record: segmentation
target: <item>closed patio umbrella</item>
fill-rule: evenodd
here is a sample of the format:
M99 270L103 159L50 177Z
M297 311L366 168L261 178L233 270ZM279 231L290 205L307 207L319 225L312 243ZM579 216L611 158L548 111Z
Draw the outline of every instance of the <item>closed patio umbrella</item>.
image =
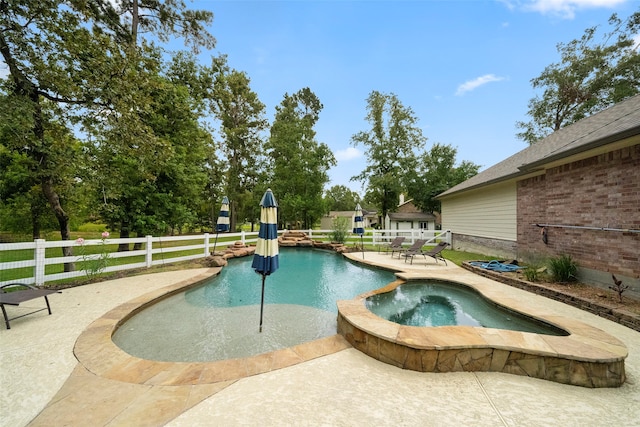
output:
M216 237L214 243L214 248L213 252L215 253L217 242L219 232L229 232L229 199L224 195L219 213L216 228Z
M362 250L363 260L364 258L364 252L363 235L365 231L364 228L364 224L362 210L359 202L356 207L354 219L354 224L353 233L361 236L361 240Z
M261 209L259 233L255 252L252 265L256 272L262 276L262 288L259 331L262 332L263 315L265 284L265 277L278 270L279 264L278 255L279 251L277 229L277 203L270 188L266 190L260 203Z

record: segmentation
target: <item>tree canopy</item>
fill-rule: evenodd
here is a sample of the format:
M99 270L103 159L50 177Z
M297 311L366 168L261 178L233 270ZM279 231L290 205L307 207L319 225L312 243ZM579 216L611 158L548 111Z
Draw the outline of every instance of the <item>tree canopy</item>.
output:
M315 94L308 88L304 88L292 95L286 94L280 105L276 107L276 113L267 147L271 161L267 167L269 182L279 204L280 221L292 227L310 228L325 212L322 196L324 185L329 181L328 169L336 164L335 158L327 145L316 140L314 127L318 120L323 106Z
M417 124L418 120L411 108L404 106L395 94L385 94L374 90L367 99L367 111L366 120L371 124L371 130L361 131L352 136L351 143L355 146L361 145L365 147L367 158L367 166L362 172L350 179L364 182L368 188L367 199L380 208L380 213L382 218L396 207L400 195L404 190L405 177L409 169L415 165L416 153L423 148L426 140Z
M515 125L522 131L516 135L521 139L531 144L560 129L634 95L640 93L640 48L634 38L640 31L640 11L623 21L614 13L608 22L611 29L599 38L598 27L587 28L581 38L557 45L560 56L560 62L549 64L539 76L531 80L534 89L542 89L542 94L530 99L528 106L529 122L519 122Z

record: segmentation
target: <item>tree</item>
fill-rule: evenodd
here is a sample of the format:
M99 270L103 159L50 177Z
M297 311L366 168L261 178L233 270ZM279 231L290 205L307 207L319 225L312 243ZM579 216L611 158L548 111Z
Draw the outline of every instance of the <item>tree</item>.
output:
M543 89L543 93L529 101L528 108L529 122L517 122L517 127L523 130L516 135L521 139L532 144L551 133L634 95L640 92L640 47L634 37L640 30L640 12L636 12L623 22L614 13L609 20L609 25L614 28L603 36L602 41L596 41L597 27L588 28L580 39L558 44L557 48L560 55L560 63L554 63L546 67L539 76L531 80L534 89Z
M120 237L126 237L131 230L140 235L152 233L180 230L186 225L190 226L198 222L199 214L209 178L207 160L213 150L213 143L210 133L199 124L198 104L203 101L193 98L186 85L162 76L146 77L147 86L138 88L139 93L145 93L148 103L145 109L137 108L134 115L122 121L119 114L114 114L114 119L108 118L96 139L94 155L102 203L100 204L102 217L113 227L120 229Z
M325 203L327 211L343 211L354 210L356 205L361 202L359 194L351 190L347 187L343 185L335 185L325 192Z
M47 118L43 112L43 103L50 102L66 110L56 115L61 126L70 126L63 119L86 116L94 108L100 115L126 111L112 106L116 100L125 106L128 100L135 100L135 90L126 93L119 86L132 81L136 68L130 64L139 64L137 55L132 59L140 31L151 31L163 41L176 34L184 37L195 46L213 46L215 41L204 29L202 23L210 23L212 13L187 11L182 1L159 2L155 0L137 0L114 3L108 0L85 1L81 0L54 1L50 0L0 0L0 53L9 70L8 93L21 99L21 104L29 118L30 128L24 151L30 158L35 169L31 172L58 221L62 240L70 239L69 216L58 184L68 178L58 176L61 170L56 163L56 148L46 136ZM63 248L63 255L72 255L71 247ZM73 270L73 264L66 264L65 270ZM65 158L66 163L74 159Z
M367 200L374 203L378 207L382 219L396 207L399 197L403 190L404 176L415 163L416 151L423 148L426 140L417 124L417 120L411 108L404 106L395 94L384 94L374 90L367 99L367 114L366 119L371 125L371 131L361 131L351 137L351 142L353 146L363 145L367 154L367 167L358 175L351 178L365 183L368 188L367 193Z
M424 211L433 212L440 212L440 203L435 196L477 174L480 166L468 161L464 161L456 167L456 158L457 150L451 146L436 143L427 151L421 154L415 167L410 170L406 183L408 193L413 200L414 205Z
M246 200L245 193L252 191L256 184L261 163L260 158L263 151L263 144L261 133L268 127L268 121L264 118L265 106L259 99L256 93L250 89L250 80L245 73L234 70L228 72L224 71L218 73L214 84L213 99L215 103L214 113L220 122L220 128L223 138L222 149L226 165L225 184L225 194L230 198L230 229L235 231L239 212L245 210L239 202Z
M325 213L322 197L324 185L329 181L328 169L336 164L335 158L326 144L317 142L313 128L319 118L319 114L323 107L316 95L308 88L304 88L292 95L285 94L282 102L276 109L276 113L267 147L271 164L270 175L271 187L279 204L280 221L296 227L310 228Z

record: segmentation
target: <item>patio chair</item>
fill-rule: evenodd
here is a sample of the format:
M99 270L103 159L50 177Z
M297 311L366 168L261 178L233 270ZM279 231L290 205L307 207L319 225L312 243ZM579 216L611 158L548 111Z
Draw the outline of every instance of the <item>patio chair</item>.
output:
M425 261L427 256L433 258L438 264L438 259L441 259L447 265L446 258L442 257L441 252L448 246L447 242L442 241L435 246L431 250L427 251L422 251L421 249L417 251L413 251L405 254L405 263L407 258L411 258L411 265L413 261L413 257L417 255L421 255L425 257Z
M389 250L395 250L400 249L402 248L402 244L406 238L403 236L399 236L392 240L392 241L385 244L380 245L379 248L379 254L383 247L386 248L385 252L389 252Z
M427 241L426 239L417 239L411 246L407 248L401 248L392 252L392 257L394 253L394 252L398 252L399 256L399 258L415 251L420 252L422 247L423 246L424 246Z
M49 315L52 314L48 298L47 296L54 293L62 293L57 290L41 289L27 284L13 283L0 286L0 308L3 314L6 327L6 329L10 329L10 321L16 319L45 310L48 310ZM4 305L18 306L23 302L31 300L40 297L44 297L46 304L46 308L39 309L11 318L9 318Z

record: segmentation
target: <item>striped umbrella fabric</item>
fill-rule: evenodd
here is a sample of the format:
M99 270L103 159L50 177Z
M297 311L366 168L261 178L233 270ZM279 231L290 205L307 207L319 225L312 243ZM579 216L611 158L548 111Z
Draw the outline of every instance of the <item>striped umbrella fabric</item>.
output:
M361 236L361 240L362 254L364 260L364 251L363 236L365 231L364 228L364 224L362 210L359 202L356 207L354 218L354 222L353 233Z
M354 219L354 224L353 233L362 236L365 232L364 228L364 224L362 210L360 204L358 203L356 207Z
M229 214L229 200L226 195L222 201L222 203L217 222L217 232L228 232L230 227Z
M262 275L262 290L260 316L260 333L262 331L264 300L265 278L279 268L279 262L278 255L279 251L277 229L277 203L270 188L266 190L260 203L261 208L260 225L257 243L252 265L256 272Z

